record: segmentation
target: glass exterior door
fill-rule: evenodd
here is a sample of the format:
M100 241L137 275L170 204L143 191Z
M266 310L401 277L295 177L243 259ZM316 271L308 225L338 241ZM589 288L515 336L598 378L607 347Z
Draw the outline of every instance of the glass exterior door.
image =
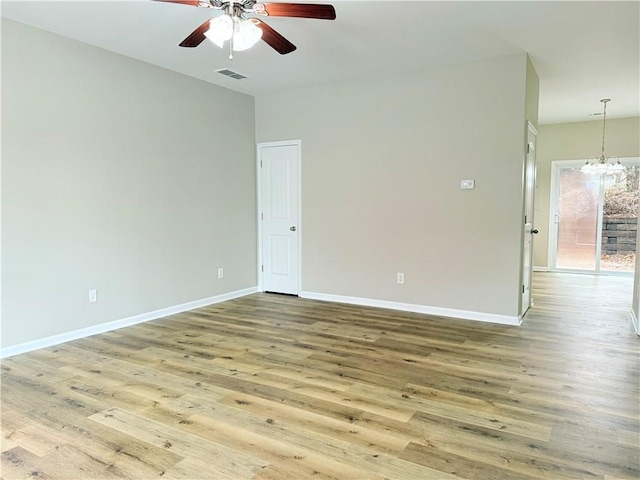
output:
M554 244L555 250L552 255L552 264L555 269L589 272L613 272L630 273L634 272L637 232L638 202L638 182L640 170L637 159L624 161L627 167L625 172L610 175L586 174L580 171L581 164L574 162L556 162L553 226Z
M561 167L559 173L559 186L558 207L556 216L557 230L557 241L556 268L563 269L575 269L596 271L597 245L598 209L600 184L597 178L580 172L581 165L577 167Z

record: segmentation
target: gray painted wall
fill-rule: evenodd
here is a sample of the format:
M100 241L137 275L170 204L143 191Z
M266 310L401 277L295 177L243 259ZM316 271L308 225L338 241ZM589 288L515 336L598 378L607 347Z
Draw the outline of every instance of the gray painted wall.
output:
M524 149L527 58L525 53L389 81L375 80L327 86L256 97L257 139L262 142L295 139L302 139L302 287L304 291L349 296L517 317L521 264L523 191L522 184ZM476 190L460 191L460 179L475 179ZM405 272L405 285L396 285L396 272Z
M36 29L2 19L2 347L104 323L256 285L256 230L254 98L247 96ZM88 289L98 290L98 302L88 304ZM217 267L224 267L225 277L218 281Z

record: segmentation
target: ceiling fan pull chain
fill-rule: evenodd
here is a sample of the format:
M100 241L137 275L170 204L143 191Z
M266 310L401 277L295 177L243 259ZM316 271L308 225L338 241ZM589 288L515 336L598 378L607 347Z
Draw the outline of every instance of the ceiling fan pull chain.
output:
M233 24L232 34L229 40L229 60L233 60L233 42L235 34L237 27L236 12L234 8L234 0L230 0L227 7L227 15L232 18Z

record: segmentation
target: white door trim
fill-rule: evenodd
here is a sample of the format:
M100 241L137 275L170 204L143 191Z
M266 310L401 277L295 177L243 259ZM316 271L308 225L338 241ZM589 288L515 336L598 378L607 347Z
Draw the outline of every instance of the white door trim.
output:
M519 314L522 318L531 306L533 306L532 285L533 259L533 235L532 231L535 227L534 223L535 219L535 196L537 169L536 147L537 145L537 131L530 121L527 121L526 140L523 175L523 227L521 263L521 281L522 289L519 302ZM529 241L528 250L525 245Z
M299 294L302 290L302 223L301 219L302 207L302 151L301 147L302 141L300 139L295 140L268 142L259 142L257 145L257 165L256 163L257 173L256 178L257 184L256 188L257 194L257 232L258 252L257 275L258 283L257 288L259 292L264 292L262 264L263 266L263 252L262 243L263 239L262 224L262 170L261 166L262 158L262 148L267 147L290 146L296 146L298 154L298 169L297 188L298 197L297 204L297 227L298 233L297 237L298 265L298 278L297 293Z

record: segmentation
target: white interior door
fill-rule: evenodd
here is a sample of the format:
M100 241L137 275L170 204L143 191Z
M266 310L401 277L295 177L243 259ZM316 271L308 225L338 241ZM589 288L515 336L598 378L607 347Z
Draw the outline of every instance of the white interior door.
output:
M299 179L300 157L300 141L286 142L262 143L258 145L258 155L260 170L260 218L261 260L260 271L263 291L298 295L300 274L299 243L300 236L299 213L300 183Z
M532 304L531 288L532 278L533 244L533 234L537 233L533 226L534 201L536 170L536 159L535 155L536 137L536 133L532 126L529 124L525 164L524 189L524 220L522 286L521 315L525 314Z

